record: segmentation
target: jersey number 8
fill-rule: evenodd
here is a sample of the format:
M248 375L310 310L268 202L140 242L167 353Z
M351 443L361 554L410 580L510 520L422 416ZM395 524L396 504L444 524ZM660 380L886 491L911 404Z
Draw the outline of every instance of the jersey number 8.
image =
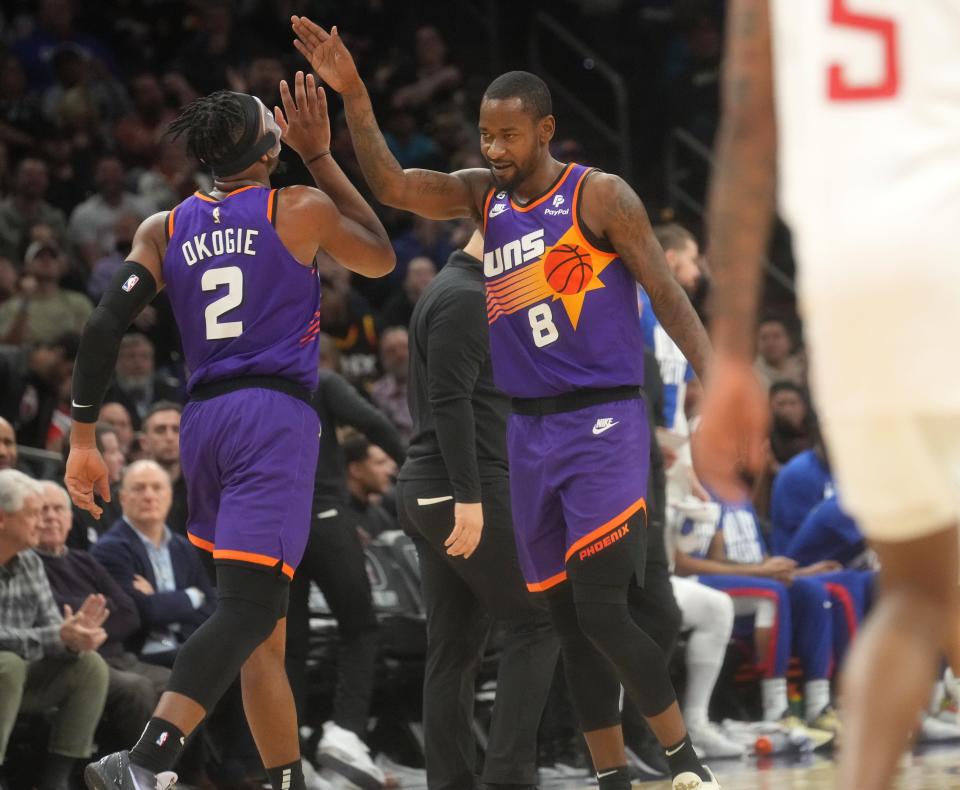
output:
M550 304L542 303L531 308L528 312L528 318L533 334L533 340L537 348L542 348L555 342L559 337L559 332L553 320L553 316Z
M243 272L237 265L206 270L202 276L201 287L204 292L214 291L223 285L227 285L227 293L209 304L205 309L206 337L209 341L232 338L240 336L243 330L243 321L218 322L221 316L239 306L243 299Z

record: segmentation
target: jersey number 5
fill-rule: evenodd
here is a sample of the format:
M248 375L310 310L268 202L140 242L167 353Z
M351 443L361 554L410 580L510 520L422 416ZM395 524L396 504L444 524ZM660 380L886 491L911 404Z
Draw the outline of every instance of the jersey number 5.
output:
M853 12L847 6L849 0L830 0L830 22L836 26L869 34L877 39L882 48L883 58L883 74L879 80L871 84L851 84L844 75L843 66L838 63L832 63L828 69L828 96L831 101L852 101L885 99L894 97L898 92L900 83L899 37L895 21L889 18Z
M227 293L209 304L205 309L206 339L217 340L238 337L243 331L242 321L219 322L218 319L224 314L240 305L243 299L243 277L242 270L236 266L208 269L202 276L201 287L204 292L214 291L223 285L227 285Z

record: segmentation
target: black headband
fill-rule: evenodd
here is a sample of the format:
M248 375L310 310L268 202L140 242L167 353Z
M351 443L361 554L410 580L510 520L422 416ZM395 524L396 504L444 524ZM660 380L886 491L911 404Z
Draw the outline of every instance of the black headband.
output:
M216 177L223 177L237 174L249 167L275 146L277 141L275 133L271 131L260 137L262 122L262 112L260 103L251 95L235 92L235 96L239 98L244 112L244 132L228 158L213 162L206 162Z

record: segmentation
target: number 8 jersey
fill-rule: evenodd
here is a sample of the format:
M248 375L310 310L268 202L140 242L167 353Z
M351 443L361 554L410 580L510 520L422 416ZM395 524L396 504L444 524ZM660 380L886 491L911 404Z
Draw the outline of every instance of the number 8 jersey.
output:
M247 185L218 200L197 191L169 212L166 227L168 243L162 266L162 274L182 340L189 375L188 392L197 385L219 379L254 376L275 376L288 379L313 391L317 383L320 286L316 270L299 263L286 248L275 230L278 190Z
M520 207L506 191L490 190L484 205L484 270L492 362L496 385L509 396L520 398L549 397L580 389L600 389L643 384L643 340L634 278L619 257L580 225L579 204L581 188L592 169L569 163L548 192Z

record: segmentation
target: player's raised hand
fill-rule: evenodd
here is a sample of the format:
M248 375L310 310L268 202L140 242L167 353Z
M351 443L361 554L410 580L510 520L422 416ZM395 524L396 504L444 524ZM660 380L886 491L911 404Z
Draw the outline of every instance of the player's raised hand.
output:
M294 82L294 95L291 95L289 86L284 79L280 84L280 91L283 108L274 107L274 116L281 131L281 140L295 150L306 161L323 152L329 152L331 134L325 93L323 87L318 87L313 74L304 75L303 71L297 71Z
M103 511L94 499L94 493L98 494L106 503L110 501L108 470L99 450L94 447L79 447L72 444L66 465L65 483L73 503L78 507L91 513L98 520Z
M311 66L324 82L339 93L348 93L363 85L352 57L339 35L338 28L334 26L329 33L320 26L304 16L291 16L291 22L295 37L294 46L310 62Z
M455 557L460 556L467 560L473 553L479 544L482 535L483 523L483 512L481 503L455 503L455 523L454 528L444 543L447 550L448 555Z
M762 469L765 457L764 446L769 424L769 405L761 384L748 360L737 358L718 351L714 357L705 391L700 425L692 437L693 460L698 477L711 491L725 501L743 501L748 493L748 487L743 474L758 475Z

